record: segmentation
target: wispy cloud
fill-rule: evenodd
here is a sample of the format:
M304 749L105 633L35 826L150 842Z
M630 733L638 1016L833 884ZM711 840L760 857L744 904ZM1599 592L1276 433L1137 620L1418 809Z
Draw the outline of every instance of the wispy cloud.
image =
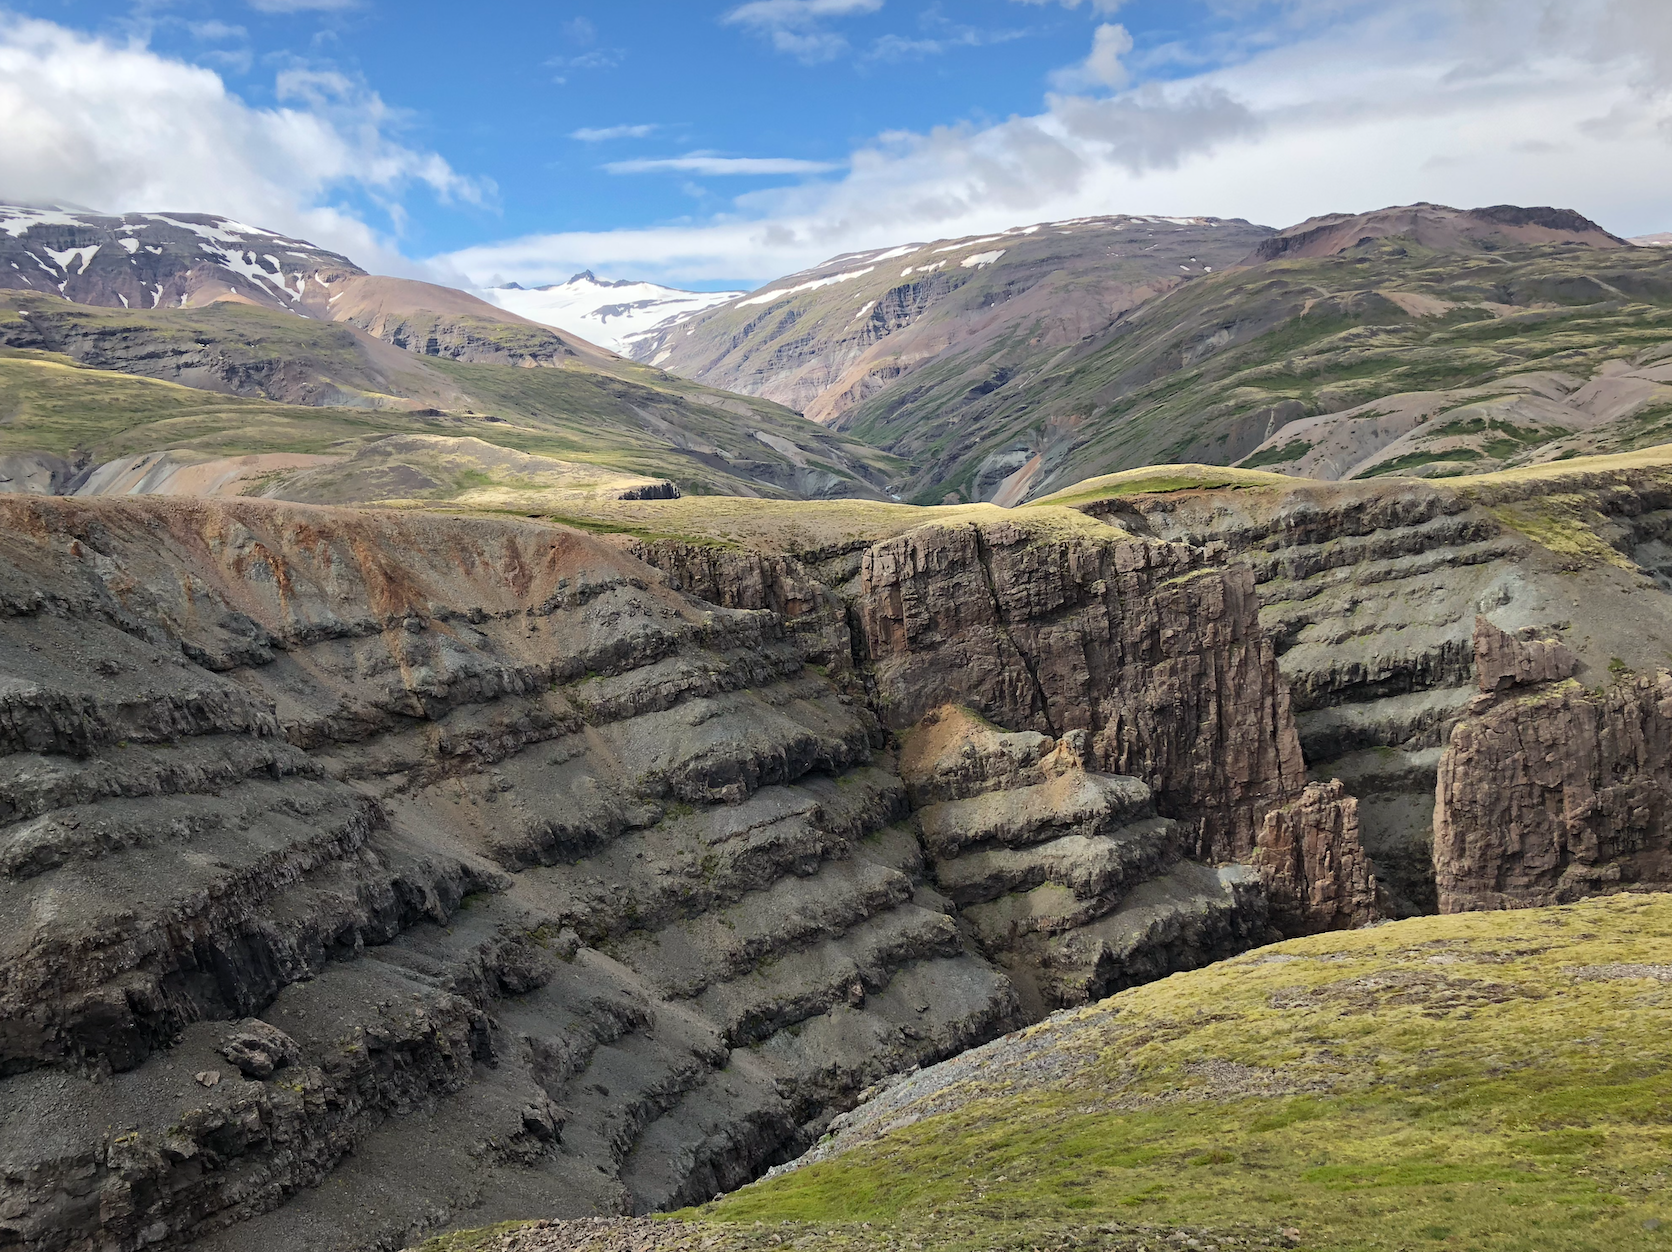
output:
M613 174L629 174L663 172L676 172L716 176L798 175L828 172L842 168L840 164L791 158L744 158L724 157L706 153L692 153L675 158L626 160L605 164L604 169Z
M626 57L625 50L620 48L596 47L598 33L595 25L583 15L562 24L559 29L570 50L552 56L543 63L548 68L570 71L610 70L619 66ZM559 75L553 79L559 85L567 84L567 76Z
M1128 0L1085 0L1087 8L1091 13L1101 15L1113 15L1128 3ZM1080 8L1083 0L1017 0L1017 2L1038 6L1058 4L1067 9L1074 10Z
M195 38L205 41L222 41L247 38L247 30L241 26L227 24L219 20L212 19L204 21L187 23L187 29Z
M850 44L844 36L822 25L827 19L872 14L882 9L885 0L749 0L725 13L722 22L742 26L770 38L774 47L810 63L831 60L848 50Z
M632 138L645 138L660 129L659 124L622 124L614 126L599 128L580 128L569 133L570 138L584 142L593 143Z
M249 0L250 7L262 12L283 14L313 11L339 11L357 7L361 0Z
M865 55L866 60L891 62L944 54L958 48L982 47L1010 42L1027 36L1027 31L1008 29L992 30L941 22L925 24L931 32L915 38L890 33L877 38Z

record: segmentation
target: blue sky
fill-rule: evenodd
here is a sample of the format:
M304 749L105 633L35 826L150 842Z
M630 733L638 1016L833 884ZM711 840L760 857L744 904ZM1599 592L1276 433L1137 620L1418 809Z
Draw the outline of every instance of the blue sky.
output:
M1665 0L1409 0L1392 6L1347 0L705 0L462 6L382 0L166 0L137 6L92 0L15 0L0 12L0 195L127 208L199 209L245 216L349 249L369 264L472 281L548 281L583 265L699 286L749 285L854 246L975 231L1089 212L1215 213L1285 225L1312 213L1416 200L1564 202L1629 232L1669 229L1672 29Z

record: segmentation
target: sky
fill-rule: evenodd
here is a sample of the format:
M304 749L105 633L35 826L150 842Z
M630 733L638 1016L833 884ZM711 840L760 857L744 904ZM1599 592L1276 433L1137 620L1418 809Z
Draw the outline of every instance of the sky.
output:
M1672 230L1672 0L586 0L468 6L417 0L0 0L0 199L103 209L218 212L341 250L372 270L474 286L560 282L579 269L706 289L754 287L842 252L1101 213L1207 214L1285 226L1315 214L1413 202L1554 204L1577 209L1622 235Z

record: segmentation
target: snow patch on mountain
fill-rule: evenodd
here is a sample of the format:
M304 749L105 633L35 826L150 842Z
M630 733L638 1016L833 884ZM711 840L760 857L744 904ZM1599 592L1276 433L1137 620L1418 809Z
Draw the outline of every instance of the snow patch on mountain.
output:
M743 292L691 292L647 282L599 280L591 271L583 271L564 283L529 289L513 284L485 289L482 296L500 307L525 318L576 335L623 355L629 354L634 343L655 331L674 327L705 310L738 299Z
M740 302L742 306L751 306L769 303L803 292L862 277L874 271L874 265L864 268L804 282L788 288L776 289Z

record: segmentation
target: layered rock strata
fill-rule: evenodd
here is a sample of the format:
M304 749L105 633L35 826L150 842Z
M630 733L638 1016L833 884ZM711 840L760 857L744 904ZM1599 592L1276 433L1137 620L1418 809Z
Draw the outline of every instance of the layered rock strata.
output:
M1152 791L1156 811L1177 824L1176 854L1212 864L1250 859L1267 813L1300 800L1307 781L1285 682L1261 625L1250 572L1191 546L1140 540L1118 529L1082 526L1068 531L1023 513L1016 519L918 527L897 537L790 557L665 541L629 546L680 584L726 607L770 608L784 615L803 656L862 691L885 724L904 731L944 705L960 705L998 725L1076 744L1089 772L1135 778ZM1312 887L1294 899L1292 913L1299 930L1325 929L1364 920L1358 904L1338 908L1333 900L1361 900L1368 883L1353 803L1344 800L1329 815L1314 804ZM907 787L921 806L935 790L906 770ZM965 778L960 800L995 789ZM836 654L850 646L856 663L850 667ZM1338 855L1321 851L1330 836L1339 843Z
M954 903L977 947L1008 971L1032 1016L1090 1000L1245 949L1267 937L1265 899L1258 875L1238 865L1216 868L1183 861L1185 839L1179 823L1156 815L1149 788L1138 779L1105 774L1086 768L1087 732L1071 730L1056 742L1037 732L1004 733L963 708L949 707L930 713L907 737L900 770L910 795L922 805L915 815L937 888Z
M1570 859L1527 788L1498 791L1498 773L1601 770L1643 775L1613 725L1643 721L1646 696L1628 696L1665 665L1672 634L1672 489L1657 470L1627 468L1488 481L1482 485L1396 481L1261 487L1118 496L1079 506L1138 535L1192 545L1208 560L1246 566L1255 576L1261 625L1276 646L1311 778L1339 781L1357 802L1364 846L1393 913L1490 903L1544 903L1571 862L1568 893L1604 888L1618 861L1619 882L1657 882L1653 871L1633 860L1672 843L1672 826L1623 824L1587 809L1582 794L1551 783L1543 797L1578 844L1595 839L1595 849ZM1580 721L1559 733L1551 720L1549 685L1569 678L1586 711L1569 710ZM1540 833L1521 851L1517 823L1523 811ZM1474 725L1465 748L1457 737L1464 722ZM1586 748L1592 721L1602 739Z
M1647 675L1616 674L1608 685L1591 691L1568 679L1578 662L1559 641L1514 638L1481 619L1474 634L1483 696L1454 730L1439 769L1435 822L1435 863L1440 909L1449 912L1568 903L1585 896L1621 889L1665 890L1672 886L1672 672L1662 669Z
M171 499L112 505L20 500L0 503L10 540L0 561L0 901L8 926L0 990L0 1231L8 1244L31 1249L397 1247L427 1227L534 1212L640 1211L708 1196L798 1151L857 1090L891 1072L953 1053L1020 1021L1014 986L968 945L925 877L917 844L892 827L908 809L868 711L805 667L774 613L724 610L674 592L654 570L582 535L541 526Z
M962 703L1003 726L1056 735L1077 730L1089 731L1089 760L1102 772L1139 777L1154 790L1159 812L1183 823L1185 846L1199 860L1234 860L1251 852L1264 813L1300 794L1306 771L1272 644L1259 627L1253 579L1242 567L1216 567L1187 545L1143 542L1111 529L1107 537L1039 538L1018 524L926 526L866 550L852 613L874 677L878 713L892 727L908 726L942 703Z

